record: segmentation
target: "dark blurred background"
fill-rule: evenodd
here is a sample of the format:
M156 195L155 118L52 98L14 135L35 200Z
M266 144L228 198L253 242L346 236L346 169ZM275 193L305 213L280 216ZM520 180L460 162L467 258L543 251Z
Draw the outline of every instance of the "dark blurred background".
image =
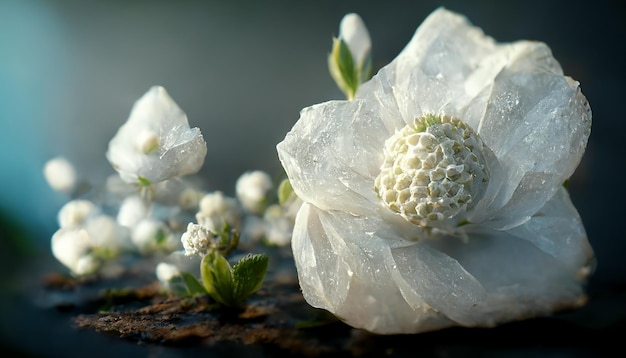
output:
M69 158L85 178L98 182L112 171L104 155L109 140L127 118L133 103L153 85L163 85L187 115L191 126L200 127L209 147L202 173L208 188L233 194L235 179L246 170L261 169L278 176L282 171L274 148L296 121L301 107L343 96L327 73L326 57L342 16L349 12L359 12L372 36L375 70L386 64L400 52L424 18L440 5L463 14L499 42L526 39L547 42L566 73L580 82L593 110L592 132L585 157L570 183L570 194L582 217L599 263L590 285L593 292L623 292L626 285L626 238L620 226L624 222L626 201L624 178L624 159L626 142L625 77L626 15L623 2L566 0L484 1L40 1L0 0L0 215L0 265L3 288L14 286L12 273L34 257L51 258L49 240L56 228L56 213L68 198L49 189L41 171L45 161L60 154ZM5 320L2 329L11 329Z

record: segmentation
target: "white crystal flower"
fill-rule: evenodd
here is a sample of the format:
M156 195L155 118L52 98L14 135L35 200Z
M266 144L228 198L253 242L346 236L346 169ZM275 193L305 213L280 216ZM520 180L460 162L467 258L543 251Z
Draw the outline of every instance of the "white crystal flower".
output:
M154 86L135 103L128 119L121 127L109 143L108 150L106 154L108 160L124 181L131 183L139 183L146 184L159 182L172 178L195 173L202 167L207 151L206 144L198 128L190 128L186 115L172 99L164 88L159 86Z
M261 214L267 205L269 191L273 188L273 183L271 177L266 172L258 170L243 173L236 181L236 195L243 208L247 211L256 214Z
M596 260L579 216L562 184L574 173L584 153L591 126L591 110L576 81L563 75L562 69L545 44L538 42L497 43L461 16L441 8L429 15L400 55L359 88L354 101L332 101L303 109L296 124L276 149L296 194L304 202L297 215L291 244L304 297L313 306L326 309L353 326L384 334L425 332L456 325L489 327L503 322L551 313L559 309L579 306L585 302L584 286Z
M119 207L116 219L119 224L125 227L132 228L142 220L148 217L150 213L150 205L146 200L139 195L132 195L123 199Z

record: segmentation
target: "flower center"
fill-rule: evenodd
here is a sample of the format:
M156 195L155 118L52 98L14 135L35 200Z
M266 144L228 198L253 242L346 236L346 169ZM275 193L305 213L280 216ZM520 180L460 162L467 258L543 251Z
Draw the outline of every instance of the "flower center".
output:
M146 130L140 132L136 140L137 149L144 154L150 154L154 152L159 148L160 142L158 135L152 131Z
M489 177L482 151L484 145L479 136L468 126L460 120L444 115L427 114L417 119L397 132L385 142L384 159L380 173L375 181L375 190L385 205L411 223L424 227L430 227L441 221L452 218L465 211L482 196L486 187Z

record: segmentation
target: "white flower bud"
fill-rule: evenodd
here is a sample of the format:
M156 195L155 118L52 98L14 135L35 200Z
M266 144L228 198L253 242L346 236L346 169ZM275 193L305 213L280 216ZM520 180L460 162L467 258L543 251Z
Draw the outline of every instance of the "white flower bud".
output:
M344 16L340 22L339 33L339 39L343 40L347 45L352 55L355 65L360 66L371 52L371 39L368 31L361 17L355 13L351 13Z

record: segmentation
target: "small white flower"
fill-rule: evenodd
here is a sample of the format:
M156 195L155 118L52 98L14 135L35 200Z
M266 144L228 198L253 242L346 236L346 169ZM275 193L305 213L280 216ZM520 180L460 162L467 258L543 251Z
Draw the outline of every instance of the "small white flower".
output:
M186 232L180 237L185 251L185 255L189 256L193 256L197 255L202 257L207 255L211 247L213 236L213 232L207 228L199 224L189 223Z
M236 199L226 196L220 191L214 191L203 196L199 203L199 210L196 214L196 222L215 232L221 232L225 224L237 229L241 228L242 214Z
M244 173L236 180L236 195L244 209L251 213L257 214L261 214L265 208L268 198L268 194L273 187L273 183L271 177L266 172L257 170Z
M577 82L565 75L547 45L533 40L498 44L463 17L440 8L425 20L401 54L369 81L361 85L353 101L331 101L303 109L296 124L276 149L295 193L303 201L296 218L291 244L303 295L310 305L328 310L352 326L378 333L417 333L451 326L488 327L504 322L546 314L585 303L585 280L592 271L595 259L580 218L563 184L574 172L583 156L591 127L591 110Z
M82 226L88 219L97 215L100 213L100 208L91 201L83 199L76 199L68 202L62 206L57 215L57 218L60 228L73 228Z
M73 165L65 158L61 157L57 157L47 161L43 168L44 176L51 188L68 195L73 193L76 189L78 180L76 172Z
M206 144L198 128L190 128L185 114L172 99L164 88L159 86L154 86L135 103L128 119L119 129L115 136L110 141L106 155L108 160L124 181L131 183L151 184L160 182L171 178L195 173L202 167L206 153Z

